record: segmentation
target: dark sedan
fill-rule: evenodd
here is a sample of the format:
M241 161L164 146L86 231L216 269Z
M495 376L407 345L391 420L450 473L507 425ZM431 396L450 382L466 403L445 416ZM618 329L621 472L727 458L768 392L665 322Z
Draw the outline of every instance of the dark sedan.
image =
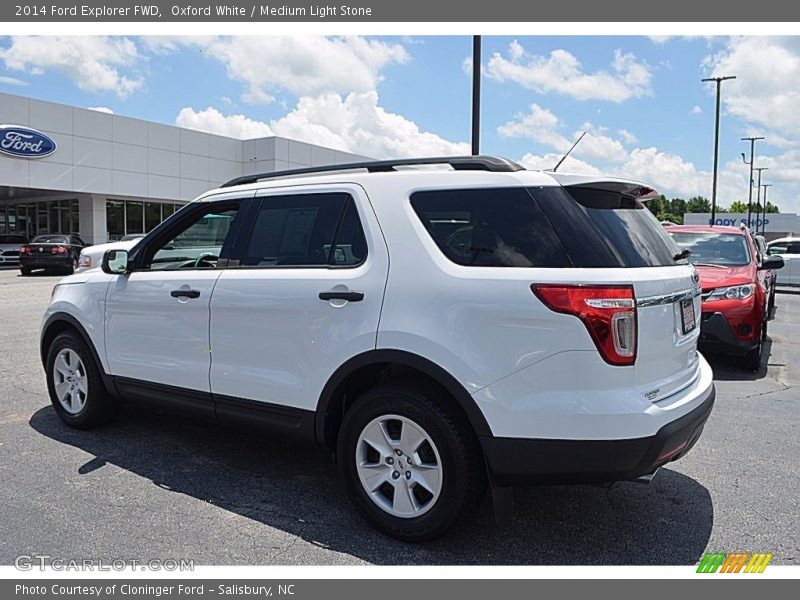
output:
M87 246L77 234L46 234L37 236L28 244L22 246L19 258L20 270L23 275L29 275L33 270L42 269L48 272L57 272L71 274L77 267L81 249Z

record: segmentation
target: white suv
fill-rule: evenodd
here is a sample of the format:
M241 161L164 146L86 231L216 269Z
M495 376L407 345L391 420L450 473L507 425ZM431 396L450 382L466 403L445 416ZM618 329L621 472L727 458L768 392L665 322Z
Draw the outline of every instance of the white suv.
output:
M438 536L481 503L490 485L496 508L508 506L509 486L543 483L596 482L649 479L658 467L685 454L698 438L715 400L711 369L696 349L700 303L697 273L642 202L655 192L635 182L530 171L499 157L468 157L378 162L248 176L205 194L157 227L132 250L109 250L101 268L70 276L57 284L41 330L41 353L53 406L64 422L79 429L100 425L116 415L121 401L150 402L222 423L258 427L266 434L310 442L334 453L349 495L360 512L379 530L405 540L422 541Z

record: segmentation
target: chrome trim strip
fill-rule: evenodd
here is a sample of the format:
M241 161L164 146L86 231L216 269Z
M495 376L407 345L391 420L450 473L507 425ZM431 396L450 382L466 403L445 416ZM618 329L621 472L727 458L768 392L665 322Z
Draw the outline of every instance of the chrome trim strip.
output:
M652 296L636 299L636 307L642 307L655 306L668 304L672 304L681 300L688 299L693 299L701 294L701 290L697 288L669 294Z

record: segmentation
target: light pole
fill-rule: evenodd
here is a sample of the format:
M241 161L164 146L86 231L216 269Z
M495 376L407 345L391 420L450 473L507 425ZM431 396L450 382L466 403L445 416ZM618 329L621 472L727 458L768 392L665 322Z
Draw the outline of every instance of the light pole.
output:
M749 229L751 220L752 200L753 176L753 167L754 145L755 141L766 139L763 137L758 136L754 137L749 137L741 138L742 141L750 141L750 159L748 163L743 152L742 157L744 163L750 165L750 176L748 188L749 187L747 224Z
M760 187L763 187L764 191L763 217L762 218L762 235L765 235L765 226L767 210L767 188L772 186L774 184L764 184Z
M481 35L473 35L473 59L472 66L473 70L472 77L472 155L479 155L480 139L480 99L481 95L480 91L481 79Z
M758 171L757 195L756 214L757 219L760 212L761 185L761 174L763 170L768 170L768 168L762 167L753 169L754 171ZM750 221L748 218L748 228L750 228ZM756 222L756 233L758 230L758 225Z
M718 77L705 78L700 81L704 82L708 82L712 81L716 82L716 103L715 124L714 147L713 179L712 188L712 209L710 226L714 226L716 211L716 195L717 189L718 167L719 136L720 116L720 102L721 82L727 80L736 79L735 75Z

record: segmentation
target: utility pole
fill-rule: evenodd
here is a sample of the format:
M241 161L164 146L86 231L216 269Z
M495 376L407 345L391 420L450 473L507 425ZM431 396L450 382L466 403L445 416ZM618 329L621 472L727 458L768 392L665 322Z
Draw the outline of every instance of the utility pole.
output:
M764 184L760 187L763 187L764 191L763 217L762 218L762 235L765 235L765 226L767 210L767 188L772 186L774 184Z
M481 35L474 35L473 40L472 81L472 155L480 155L480 104L481 94L480 90L481 80Z
M760 204L761 192L761 174L763 170L768 170L768 168L755 168L754 171L758 171L757 196L756 213L756 217L757 221L761 210ZM756 223L756 233L758 230L758 223ZM748 220L748 228L750 228L749 218Z
M721 82L727 80L736 79L736 76L723 76L719 77L705 78L700 81L704 82L708 82L712 81L716 82L716 102L715 123L714 146L713 180L712 187L712 209L710 225L713 226L715 222L716 210L716 196L717 190L718 168L719 137L720 119L720 104Z
M750 225L752 206L752 189L754 184L753 177L753 167L754 145L755 141L766 139L763 137L757 136L755 137L749 137L741 138L742 141L750 141L750 158L749 163L745 158L745 154L742 152L742 158L744 163L750 165L750 176L748 188L749 187L747 225L749 229Z

